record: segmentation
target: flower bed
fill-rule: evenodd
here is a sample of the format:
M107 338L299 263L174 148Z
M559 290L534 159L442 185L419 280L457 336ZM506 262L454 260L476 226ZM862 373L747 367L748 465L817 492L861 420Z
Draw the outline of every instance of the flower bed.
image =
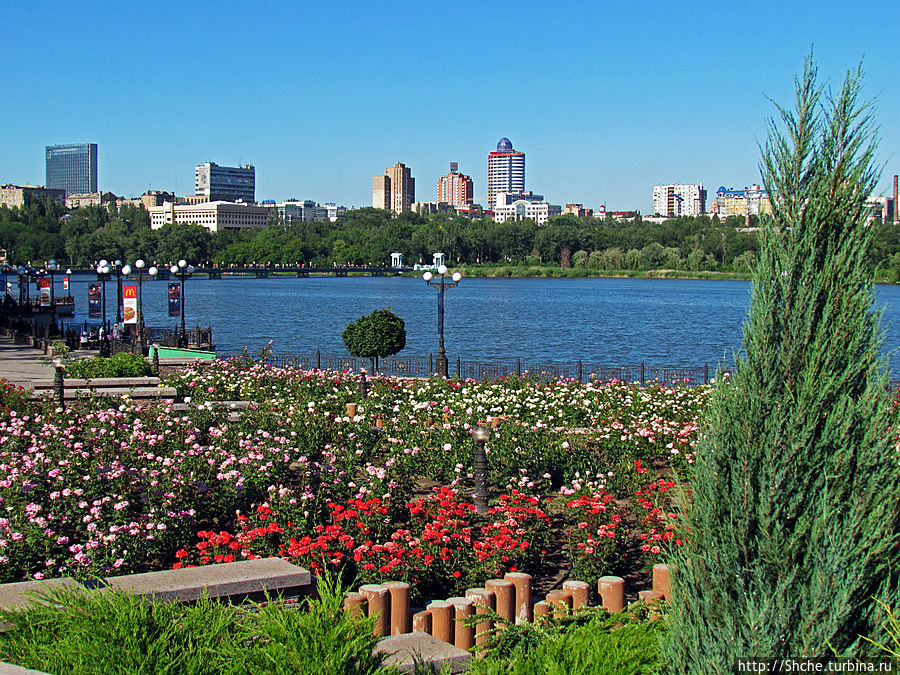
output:
M66 575L84 577L277 554L315 570L330 568L373 581L387 577L412 581L420 591L441 595L513 569L543 574L564 563L577 578L618 571L618 557L626 547L640 548L642 534L652 542L674 506L666 504L650 522L639 499L657 476L644 467L687 467L707 388L640 387L623 383L530 382L518 379L491 382L369 379L369 397L359 401L359 380L350 373L277 369L233 360L183 372L167 381L194 405L184 414L170 406L124 401L112 409L97 401L82 401L62 412L50 402L15 401L0 417L0 580L8 581ZM475 426L499 415L505 418L486 445L493 498L488 516L478 519L471 503ZM239 422L228 422L227 411L204 405L208 400L253 400ZM348 401L358 403L354 420L345 414Z

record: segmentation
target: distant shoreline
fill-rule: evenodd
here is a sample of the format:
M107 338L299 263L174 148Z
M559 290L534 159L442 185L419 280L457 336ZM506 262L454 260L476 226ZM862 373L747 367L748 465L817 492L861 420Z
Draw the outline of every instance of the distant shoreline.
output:
M753 273L745 272L697 271L675 270L623 270L619 271L537 266L508 266L480 265L478 266L463 266L458 268L466 277L475 278L597 278L699 280L713 280L750 281ZM875 278L875 284L897 285L882 275Z

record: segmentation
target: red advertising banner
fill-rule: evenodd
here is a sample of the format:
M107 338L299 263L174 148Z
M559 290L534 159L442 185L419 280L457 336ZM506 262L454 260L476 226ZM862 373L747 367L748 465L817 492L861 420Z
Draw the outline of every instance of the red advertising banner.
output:
M63 289L67 291L69 290L69 277L64 275L63 280Z
M123 320L124 324L137 324L137 286L123 285L123 307L124 311Z
M40 299L40 305L43 307L49 307L51 304L51 288L50 279L39 279Z

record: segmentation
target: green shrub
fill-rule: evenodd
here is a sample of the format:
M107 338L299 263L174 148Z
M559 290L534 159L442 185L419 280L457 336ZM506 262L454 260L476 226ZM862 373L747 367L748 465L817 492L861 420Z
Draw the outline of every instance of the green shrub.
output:
M560 622L545 624L528 623L509 626L507 630L499 632L493 643L493 649L483 660L473 662L472 675L631 675L654 674L661 672L660 641L667 631L666 620L648 621L639 614L610 616L603 611L580 617L568 618Z
M108 358L97 356L71 361L66 366L66 377L89 379L94 378L135 377L149 376L152 372L151 367L141 355L122 352Z

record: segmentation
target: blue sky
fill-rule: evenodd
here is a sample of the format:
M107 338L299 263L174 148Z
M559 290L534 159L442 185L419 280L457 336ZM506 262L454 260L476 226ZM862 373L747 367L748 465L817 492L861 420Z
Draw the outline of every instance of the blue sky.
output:
M886 0L859 3L853 10L847 1L724 3L690 2L449 2L253 2L9 2L2 8L3 104L0 108L0 183L44 183L44 145L91 141L99 143L101 189L132 197L149 188L193 192L193 166L209 160L226 165L255 164L258 199L298 198L356 206L371 205L371 177L398 160L412 167L419 200L434 200L435 183L454 160L474 179L476 196L486 195L486 155L504 135L526 154L526 186L554 203L648 211L654 183L702 181L712 194L719 185L739 187L758 181L759 146L774 101L791 103L793 78L812 46L821 74L837 85L845 69L863 60L867 95L876 97L884 175L879 191L889 190L890 176L900 172L900 125L897 62L899 7Z

